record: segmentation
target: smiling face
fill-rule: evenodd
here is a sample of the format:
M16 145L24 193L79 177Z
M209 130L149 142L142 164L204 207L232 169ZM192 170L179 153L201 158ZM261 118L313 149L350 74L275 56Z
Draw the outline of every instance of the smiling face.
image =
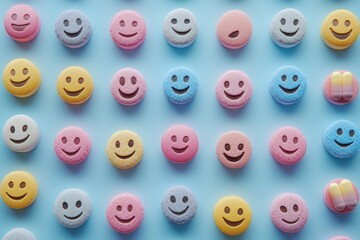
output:
M293 47L299 44L305 36L307 27L306 21L304 15L296 9L292 9L288 8L290 9L285 9L277 13L273 19L270 27L270 31L271 37L275 44L279 45L277 46L288 48Z
M348 158L356 154L360 147L360 129L353 123L349 121L343 120L338 120L328 126L323 135L323 144L326 151L333 156L339 158Z
M235 196L228 196L219 200L215 206L214 211L214 219L215 223L220 230L224 233L228 235L239 235L246 231L250 224L251 223L252 215L249 205L242 198Z
M54 211L55 215L59 222L64 226L68 228L76 228L82 225L87 221L91 214L92 210L92 206L90 198L86 192L82 190L78 189L67 189L59 194L55 202L54 207Z
M85 102L91 97L93 89L93 81L91 75L84 69L80 67L69 67L62 71L59 76L57 82L57 86L58 92L61 98L66 102L70 104L80 104Z
M8 10L5 16L4 23L5 29L8 34L15 40L21 42L27 42L33 40L38 34L40 30L40 19L34 9L27 5L23 4L19 4L14 6Z
M163 29L165 37L168 43L176 47L186 47L192 44L195 40L197 35L198 29L198 24L196 19L192 12L185 9L175 9L168 14L165 18L163 24Z
M4 70L3 75L3 82L6 89L14 96L23 98L31 96L39 89L41 82L41 75L39 69L30 61L26 59L16 59L7 64Z
M308 209L306 204L304 200L298 195L291 193L285 193L280 195L272 202L271 209L271 219L274 225L279 229L284 232L288 233L292 233L300 231L305 225L307 221L308 217Z
M28 152L32 150L36 147L39 142L40 138L40 131L35 121L31 118L25 115L16 115L8 119L3 128L3 137L4 141L9 148L13 151L18 152Z
M141 224L144 214L144 209L142 204L140 200L135 196L131 194L127 193L123 193L117 195L112 199L108 205L107 210L107 219L110 226L115 230L121 233L130 233L136 230Z
M127 105L131 106L136 104L143 100L146 90L146 83L142 74L135 69L130 68L126 68L120 70L113 76L111 84L111 91L112 95L120 104Z
M20 209L25 208L32 204L35 200L37 196L38 190L38 186L36 180L30 173L22 171L14 171L5 176L0 186L0 193L2 198L6 205L7 205L11 208L16 209Z
M306 92L307 86L305 75L297 68L293 66L284 66L278 69L270 83L269 90L273 98L278 102L282 104L287 105L294 104L300 101Z
M351 46L357 39L359 34L360 28L360 24L356 16L351 12L347 10L336 10L328 15L323 22L321 33L322 38L326 45L334 49L338 50L342 50L347 48Z
M92 29L90 23L87 18L85 14L77 10L68 10L60 15L56 23L55 27L55 31L56 35L61 42L66 46L72 48L79 48L87 44L91 37L92 33Z
M142 16L138 13L134 11L129 10L125 10L116 14L116 15L112 20L110 28L111 37L118 47L129 50L139 47L143 43L145 39L146 33L146 26L145 21Z
M163 90L165 95L170 102L177 104L185 104L191 101L195 96L197 92L198 82L197 78L192 70L184 67L177 67L170 70L167 74L165 79L163 83Z

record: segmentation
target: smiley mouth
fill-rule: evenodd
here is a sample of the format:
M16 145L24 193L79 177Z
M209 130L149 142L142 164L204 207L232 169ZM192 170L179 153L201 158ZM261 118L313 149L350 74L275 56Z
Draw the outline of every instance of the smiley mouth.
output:
M173 28L171 29L177 34L183 36L181 35L185 35L189 33L192 29L191 29L184 31L178 31Z
M189 206L188 206L182 211L178 212L173 210L169 207L169 210L174 214L179 216L185 214L189 208Z
M230 39L231 38L234 39L232 38L237 38L239 35L239 30L238 32L237 30L233 32L228 35Z
M135 153L137 151L133 151L131 154L127 155L120 155L116 153L115 154L118 158L123 159L128 159L132 157Z
M298 148L294 150L287 150L280 146L278 147L286 154L290 155L295 153L296 151L297 153Z
M83 27L81 27L80 30L74 33L72 33L65 31L64 32L69 38L73 38L78 37L81 33L83 29Z
M283 91L286 93L291 94L295 93L298 89L300 86L299 84L297 87L289 89L290 88L286 88L280 85L279 86L282 90Z
M30 77L29 75L29 77L22 81L18 82L16 82L10 79L11 84L15 87L22 87L29 81Z
M136 96L139 90L139 88L138 88L132 93L128 94L121 91L120 89L118 90L120 95L124 98L126 99L130 99Z
M84 89L84 86L83 88L77 91L72 91L66 90L64 87L63 89L68 96L72 97L76 97L80 95Z
M353 141L349 143L341 143L336 140L333 141L339 146L343 148L344 148L348 147L353 144Z
M242 224L242 222L246 219L242 219L239 221L233 221L227 220L227 219L223 217L223 219L227 225L231 226L232 227L236 227Z
M80 146L78 149L72 152L69 152L63 149L61 149L65 154L69 156L73 156L77 154L81 148Z
M234 157L230 156L225 153L223 153L223 154L228 161L233 162L237 162L241 160L245 153L244 151L241 155Z
M23 143L29 138L30 134L28 135L24 138L19 140L17 140L10 138L11 141L16 144L22 144Z
M178 89L174 87L172 87L172 89L175 93L180 95L185 94L188 90L190 86L187 87L183 89Z
M173 151L178 154L181 154L185 152L188 148L188 146L187 146L183 148L178 148L172 147Z
M16 31L21 32L25 30L30 24L31 23L26 23L28 24L11 24L11 27Z
M299 32L299 27L296 31L292 32L286 32L281 29L279 29L281 32L282 33L286 36L288 37L292 37L297 34L298 30Z
M288 221L284 219L282 219L282 221L288 224L294 224L298 222L299 218L294 221Z
M119 35L126 38L131 38L137 35L138 33L138 32L131 34L124 34L120 32L119 31Z
M72 217L71 217L64 215L64 217L70 220L75 220L79 218L83 213L82 211L81 213L76 216Z
M244 92L243 90L240 94L234 95L230 94L225 91L224 90L224 95L225 93L226 97L232 100L239 100L237 99L241 98L244 93Z
M118 221L121 223L126 224L131 222L135 217L135 216L132 217L128 219L122 219L118 217L115 215L115 217L117 220Z
M26 192L25 194L18 197L16 197L12 196L6 192L6 195L13 200L18 201L22 200L24 198L26 198L24 197L28 194Z
M341 40L345 40L349 37L352 32L352 29L349 31L345 33L339 33L335 32L331 27L330 29L334 37Z

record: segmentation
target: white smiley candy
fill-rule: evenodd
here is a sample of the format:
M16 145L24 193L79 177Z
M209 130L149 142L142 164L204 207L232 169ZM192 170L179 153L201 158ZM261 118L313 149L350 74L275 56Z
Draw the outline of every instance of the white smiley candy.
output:
M16 115L8 119L3 128L3 138L6 144L12 151L19 152L28 152L34 149L37 145L40 139L40 131L36 122L31 118L26 115Z
M59 194L55 202L54 209L55 216L62 225L68 228L76 228L81 226L87 221L91 214L92 210L92 206L90 198L86 192L82 190L78 189L67 189Z
M195 40L198 32L198 24L196 19L192 12L186 9L179 8L172 11L165 17L163 24L163 30L165 37L169 44L175 47L183 48L188 46L192 44Z
M6 233L2 240L36 240L36 238L33 234L33 233L28 230L24 228L13 228L13 229Z

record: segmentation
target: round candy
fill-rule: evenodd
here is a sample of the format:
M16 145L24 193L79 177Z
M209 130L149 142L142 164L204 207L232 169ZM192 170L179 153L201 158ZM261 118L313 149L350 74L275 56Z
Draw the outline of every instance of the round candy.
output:
M191 190L186 187L182 186L174 186L167 191L164 195L161 204L162 211L166 218L171 222L178 224L184 224L188 222L192 219L196 212L197 208L197 202L196 198L194 194Z
M23 98L31 96L36 93L40 86L41 82L41 75L39 70L35 64L30 61L26 59L15 59L7 64L4 70L3 75L3 81L4 85L8 92L17 97Z
M307 87L306 78L304 74L296 67L287 65L282 67L277 70L273 78L270 83L269 89L272 96L277 102L281 104L288 105L294 104L300 101L304 95L306 91Z
M134 231L141 225L144 215L144 209L142 204L140 200L135 196L131 194L127 193L122 193L115 196L108 204L106 213L108 222L111 227L115 230L121 233L130 233Z
M41 22L40 24L40 19L36 12L33 8L28 5L24 4L20 4L12 6L7 12L4 19L4 23L5 29L9 36L15 40L19 42L28 42L36 38L40 30Z
M3 138L5 143L12 151L19 152L28 152L34 149L38 145L40 138L40 131L37 124L33 119L26 115L16 115L8 119L3 128Z
M56 137L54 143L54 149L56 154L60 160L67 164L78 164L84 161L88 156L91 150L91 140L87 133L83 130L77 127L66 127L59 132Z
M167 130L163 135L161 141L161 147L164 154L169 160L175 163L185 163L191 161L195 156L198 150L198 144L199 146L198 138L195 131L191 128L185 125L174 125Z
M273 224L280 230L287 233L294 233L300 231L305 225L307 221L308 217L308 208L303 198L296 194L292 193L284 193L275 198L271 205L271 209L270 213Z
M13 229L6 233L2 240L36 240L36 238L33 234L33 233L28 230L24 228L13 228Z
M125 10L118 13L113 17L110 27L111 36L116 45L121 48L127 50L131 50L136 48L140 46L144 42L146 35L146 25L145 21L142 16L138 13L134 11L129 10Z
M232 10L225 13L220 19L217 26L217 36L222 45L227 48L232 49L239 49L246 45L250 39L252 32L252 25L251 20L244 12L237 10Z
M332 12L327 16L323 22L321 32L321 36L325 44L329 47L336 50L343 50L349 47L357 40L360 30L360 24L356 16L351 12L347 10L341 9Z
M252 151L251 143L247 136L241 132L235 131L227 132L221 136L217 144L217 155L221 163L225 166L229 168L242 168L247 164L250 159Z
M3 179L0 186L0 194L5 204L14 209L22 209L27 207L32 204L35 200L37 196L38 190L38 185L36 180L30 173L23 171L14 171L6 175Z
M142 74L135 69L131 68L125 68L120 70L113 76L111 84L111 93L117 102L123 105L127 105L129 106L134 105L142 101L145 96L146 88L146 83Z
M322 140L325 150L331 155L338 158L349 158L357 153L360 147L360 129L353 123L349 121L345 120L338 120L329 125L323 134Z
M349 180L340 178L341 179L336 179L329 182L326 187L324 191L324 200L327 207L334 212L339 213L345 214L350 212L355 209L359 202L359 193L357 188L354 183Z
M352 240L350 238L343 236L336 236L334 237L333 237L329 240Z
M57 37L60 41L62 43L66 46L70 48L78 48L82 47L87 44L90 40L92 35L92 29L89 21L86 15L82 11L72 9L64 12L59 16L56 22L55 27L55 33Z
M65 190L59 194L55 202L54 207L54 211L55 215L59 222L61 224L65 227L70 228L76 228L81 226L87 221L91 214L92 210L92 206L90 198L86 192L82 190L73 188L75 189L69 189Z
M215 223L219 230L225 234L233 236L241 234L246 231L250 224L252 219L252 213L250 207L246 201L241 198L237 196L226 196L221 199L217 202L215 206L213 215Z
M275 132L272 136L269 145L270 152L272 156L278 163L286 165L293 165L297 163L302 159L305 154L306 150L306 140L304 136L301 131L293 127L283 127Z
M177 67L170 70L167 74L164 81L163 86L163 90L166 97L170 102L177 104L185 104L191 101L195 96L197 92L198 85L198 81L196 76L192 70L188 68L182 67Z
M112 165L120 169L129 169L134 167L141 161L143 154L143 144L140 137L134 132L127 130L123 130L117 132L112 135L108 142L107 149L107 154L108 158Z
M166 39L172 46L181 48L186 47L192 44L195 40L197 36L198 30L198 24L196 19L192 12L186 9L181 8L171 11L165 18L163 24L163 31Z
M343 105L352 102L357 97L359 90L359 86L358 81L354 75L350 71L338 70L329 75L325 80L323 87L323 92L326 99L332 103L338 105Z
M217 99L221 105L222 105L226 108L231 109L238 109L244 107L251 97L252 93L252 85L251 80L248 75L243 72L236 70L226 71L223 75L221 75L217 83L216 88L216 93Z
M272 21L270 28L270 34L272 39L275 44L281 47L286 48L290 48L295 46L299 44L303 39L306 33L307 27L305 16L299 11L291 8L287 8L282 10L276 14Z
M91 75L85 69L80 67L73 66L63 70L60 74L57 81L57 88L59 96L66 102L70 104L81 104L87 101L91 97L93 90L93 81Z

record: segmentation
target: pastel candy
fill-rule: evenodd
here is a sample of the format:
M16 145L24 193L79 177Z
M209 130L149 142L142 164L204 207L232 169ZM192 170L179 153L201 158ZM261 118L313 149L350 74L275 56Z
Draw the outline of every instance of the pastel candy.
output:
M163 29L164 35L168 43L175 47L183 48L188 46L192 44L195 40L197 36L198 30L198 24L196 19L192 12L186 9L180 8L172 11L165 17L163 24Z
M36 238L33 233L28 230L24 228L13 228L3 236L2 240L36 240Z
M66 46L70 48L78 48L82 47L87 44L90 40L92 35L92 28L90 23L86 15L82 12L78 10L72 9L64 12L59 16L56 22L55 27L55 33L57 37L60 41L62 43Z
M360 129L353 123L349 121L345 120L338 120L329 125L324 132L322 139L323 145L326 151L331 155L338 158L349 158L356 154L360 147Z
M299 44L303 39L306 33L307 27L305 16L299 11L291 8L287 8L282 10L275 15L272 21L270 28L270 32L271 38L275 44L281 47L286 48L290 48L295 46Z
M333 237L329 240L352 240L350 238L343 236L336 236L334 237Z

